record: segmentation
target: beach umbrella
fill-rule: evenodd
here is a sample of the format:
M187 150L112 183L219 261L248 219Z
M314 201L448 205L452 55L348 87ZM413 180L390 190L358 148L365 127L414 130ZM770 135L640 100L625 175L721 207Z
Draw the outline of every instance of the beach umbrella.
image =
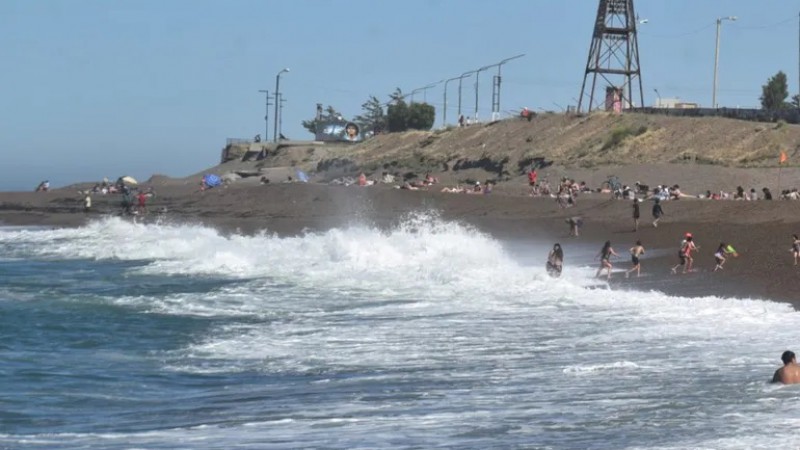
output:
M222 182L221 178L217 175L213 174L208 174L203 177L203 180L206 186L211 187L219 186Z
M119 184L134 185L138 185L138 181L132 177L130 176L123 176L118 179L117 183Z

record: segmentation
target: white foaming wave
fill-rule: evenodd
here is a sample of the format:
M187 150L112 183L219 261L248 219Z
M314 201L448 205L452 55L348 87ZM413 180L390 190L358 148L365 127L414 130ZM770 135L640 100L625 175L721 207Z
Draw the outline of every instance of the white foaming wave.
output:
M589 365L573 365L562 369L565 374L579 375L588 374L601 374L605 375L609 372L626 371L632 371L640 368L639 364L629 361L618 361L613 363Z

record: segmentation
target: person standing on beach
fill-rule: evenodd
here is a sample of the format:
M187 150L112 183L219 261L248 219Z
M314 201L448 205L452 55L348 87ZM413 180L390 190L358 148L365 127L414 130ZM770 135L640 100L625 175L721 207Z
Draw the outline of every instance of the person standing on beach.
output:
M85 213L89 213L92 205L92 201L90 192L87 191L85 194L84 201L84 211Z
M775 371L772 381L773 383L792 384L796 384L800 383L800 366L797 365L795 353L788 350L782 353L781 359L784 364L784 366Z
M634 197L633 202L633 210L634 232L638 231L639 220L640 216L640 207L638 198Z
M569 224L570 228L570 237L579 237L579 230L583 223L582 217L572 217L565 220L565 222Z
M601 263L600 267L597 272L596 277L599 277L604 269L607 269L608 275L608 280L610 280L612 270L613 266L610 262L610 256L620 256L612 249L610 241L606 241L603 247L598 255L600 258Z
M660 219L664 214L663 210L660 203L660 199L657 198L654 200L654 204L652 210L652 215L654 219L653 224L654 228L658 226L658 222Z
M637 240L635 246L630 249L630 251L633 267L624 273L627 279L632 271L636 271L639 278L640 274L640 257L645 253L645 249L642 244L640 240Z
M674 275L676 272L678 267L684 266L682 273L685 274L692 270L693 258L691 252L700 248L693 243L693 237L691 233L686 233L685 238L681 243L681 247L678 254L680 262L670 270Z
M793 241L791 250L793 254L794 260L794 265L797 266L798 264L798 259L800 259L800 239L797 234L793 234Z

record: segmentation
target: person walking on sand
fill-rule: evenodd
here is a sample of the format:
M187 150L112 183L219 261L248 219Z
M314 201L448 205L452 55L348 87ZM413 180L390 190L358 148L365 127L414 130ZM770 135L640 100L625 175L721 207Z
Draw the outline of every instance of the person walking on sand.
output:
M652 208L652 215L654 219L653 224L654 228L658 226L658 223L661 218L664 214L663 210L660 203L660 199L656 198L654 201L654 204Z
M564 221L569 224L570 228L570 232L569 237L579 237L579 231L583 223L582 217L570 217Z
M640 214L640 207L638 198L634 197L633 202L633 217L634 227L633 231L635 232L638 231L639 222Z
M723 269L723 266L726 261L726 255L732 255L736 256L737 254L735 250L732 246L725 243L721 242L714 254L716 265L713 272Z
M793 234L792 237L793 237L793 241L791 250L793 254L794 260L794 265L796 266L798 265L798 261L800 258L800 239L797 234Z
M788 350L782 353L781 359L784 365L784 366L776 370L771 383L796 384L800 383L800 366L797 365L795 353Z
M600 258L601 263L600 267L597 272L596 277L599 277L604 269L607 269L608 280L610 280L612 269L613 267L610 261L611 256L620 256L612 249L610 241L606 241L603 247L598 255Z
M691 233L686 233L685 238L682 242L678 255L680 260L679 264L678 264L671 269L671 273L675 274L678 267L684 266L682 273L685 274L692 270L693 258L690 252L700 249L693 241L693 237Z
M645 249L642 244L640 240L637 240L635 246L630 249L630 251L633 267L624 273L627 279L632 271L636 271L638 278L640 275L640 257L645 253Z

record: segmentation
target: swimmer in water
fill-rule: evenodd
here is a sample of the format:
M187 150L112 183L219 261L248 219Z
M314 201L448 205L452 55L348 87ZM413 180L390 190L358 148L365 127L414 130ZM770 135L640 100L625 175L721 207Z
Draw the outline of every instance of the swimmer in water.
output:
M546 265L547 269L549 275L553 277L559 277L562 271L563 261L564 256L563 251L559 243L556 243L550 253L549 253Z
M610 241L606 241L603 247L598 255L600 257L601 265L597 272L596 277L599 277L604 269L606 269L608 273L608 279L610 280L612 269L613 267L610 261L610 256L620 256L612 249Z
M800 383L800 366L797 365L796 358L794 352L786 350L781 357L784 366L775 371L772 381L773 383L792 384L796 384Z

